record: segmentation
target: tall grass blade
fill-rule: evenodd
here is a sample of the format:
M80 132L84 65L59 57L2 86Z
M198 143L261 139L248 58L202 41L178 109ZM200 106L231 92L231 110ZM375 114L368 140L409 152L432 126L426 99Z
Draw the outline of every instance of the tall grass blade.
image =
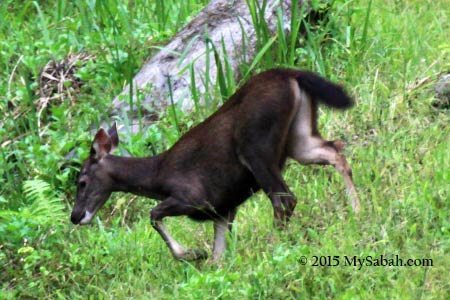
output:
M275 35L275 36L271 38L257 54L254 59L252 63L243 77L244 79L245 80L249 78L250 74L255 67L256 65L260 63L262 58L270 48L277 39L277 35Z
M173 92L170 74L168 77L167 75L167 79L169 91L169 96L171 105L170 105L173 122L172 122L176 129L178 133L178 136L181 136L182 132L181 134L180 124L178 120L178 118L176 108L173 97Z
M369 0L364 21L363 32L362 31L361 44L361 51L363 52L366 50L367 36L370 20L370 16L372 8L372 0Z

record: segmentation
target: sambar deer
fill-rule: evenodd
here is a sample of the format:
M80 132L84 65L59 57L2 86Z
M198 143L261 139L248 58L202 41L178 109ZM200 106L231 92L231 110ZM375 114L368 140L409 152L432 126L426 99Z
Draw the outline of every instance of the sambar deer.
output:
M204 250L187 250L172 237L163 224L163 217L186 215L195 220L214 220L213 260L218 261L224 252L227 228L233 223L237 207L261 188L270 199L274 210L274 219L282 224L290 218L296 205L296 200L283 179L281 173L287 157L291 158L305 165L312 164L333 165L342 176L355 213L359 212L360 204L352 179L352 172L342 152L343 146L342 141L325 141L317 130L317 107L319 102L334 108L345 109L353 106L353 101L340 86L330 82L311 72L291 69L271 69L253 77L245 84L211 116L190 130L168 150L156 156L143 158L121 157L109 154L119 143L115 124L108 132L101 128L95 136L89 157L84 161L79 175L76 200L70 219L75 224L88 224L113 192L119 191L150 197L161 201L150 213L151 223L166 243L175 258L186 260L202 259L208 257Z

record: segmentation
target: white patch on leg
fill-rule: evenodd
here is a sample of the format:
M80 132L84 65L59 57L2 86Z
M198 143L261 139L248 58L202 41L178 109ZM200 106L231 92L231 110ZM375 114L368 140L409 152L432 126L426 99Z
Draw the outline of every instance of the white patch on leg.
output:
M222 255L225 250L226 246L226 233L228 225L228 220L226 219L222 219L214 222L214 235L213 256L213 262L217 262L221 259Z
M170 249L173 255L177 258L182 258L185 253L186 252L183 246L180 245L169 233L161 221L158 221L156 225L158 228L159 232Z
M298 108L291 124L288 140L288 155L292 158L303 164L308 164L310 153L314 149L323 147L323 139L319 136L313 136L313 130L312 126L313 122L312 118L313 118L311 99L309 95L298 87L298 83L293 89L298 103Z
M302 90L297 86L296 93L299 105L297 112L293 121L291 129L294 134L299 137L312 136L312 108L310 96L306 92Z

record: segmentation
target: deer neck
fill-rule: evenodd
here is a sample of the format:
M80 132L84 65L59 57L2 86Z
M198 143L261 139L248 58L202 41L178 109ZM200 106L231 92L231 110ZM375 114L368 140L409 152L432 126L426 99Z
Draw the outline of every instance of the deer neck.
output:
M140 158L124 157L109 155L103 159L108 167L108 172L112 180L112 184L115 191L127 192L156 199L161 199L165 197L164 193L162 191L159 175L161 170L161 162L163 158L163 154L162 154L151 157Z

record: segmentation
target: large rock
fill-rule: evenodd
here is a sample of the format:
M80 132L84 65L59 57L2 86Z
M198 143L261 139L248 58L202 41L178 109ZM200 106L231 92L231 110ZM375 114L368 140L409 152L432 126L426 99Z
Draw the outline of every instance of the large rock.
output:
M135 114L138 105L141 110L144 121L152 116L163 108L171 104L171 100L175 103L181 102L182 109L186 111L193 108L194 102L191 92L191 68L195 79L195 85L200 94L209 90L216 81L217 75L217 69L214 54L211 50L211 43L215 46L224 66L222 47L223 47L234 75L239 76L238 67L243 63L248 63L252 61L257 51L257 37L251 15L246 0L213 0L158 53L147 61L133 79L132 106L130 106L130 86L128 85L113 101L114 110L112 116L127 113L131 118L133 124L138 124ZM300 9L304 4L302 0L297 1L285 0L267 0L267 5L263 15L269 30L274 34L277 30L277 12L281 9L284 28L286 32L290 30L292 3L297 3ZM208 59L209 63L208 74L209 80L205 80L205 76ZM170 99L169 86L173 90ZM207 45L210 50L207 58ZM136 91L140 96L137 102ZM304 6L302 11L307 11ZM204 85L209 81L209 86ZM263 1L255 1L256 4ZM210 42L208 46L207 36Z

